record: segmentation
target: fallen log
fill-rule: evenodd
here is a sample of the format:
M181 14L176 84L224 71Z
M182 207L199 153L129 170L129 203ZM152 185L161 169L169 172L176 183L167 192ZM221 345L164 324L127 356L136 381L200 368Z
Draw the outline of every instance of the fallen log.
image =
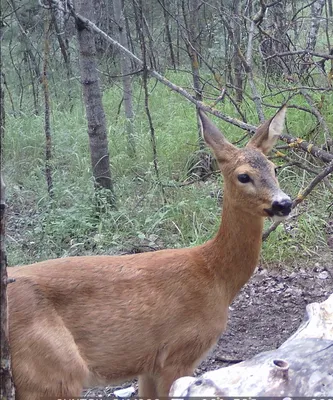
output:
M286 341L278 349L261 353L250 359L235 365L208 372L200 377L183 377L174 382L170 392L171 397L185 398L189 397L244 396L333 396L333 293L327 300L321 303L314 303L307 306L304 320L297 331Z

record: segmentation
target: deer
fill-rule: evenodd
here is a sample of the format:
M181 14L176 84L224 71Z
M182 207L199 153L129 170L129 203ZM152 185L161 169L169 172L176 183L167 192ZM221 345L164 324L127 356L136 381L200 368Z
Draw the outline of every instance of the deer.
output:
M85 387L118 383L138 377L139 397L155 398L168 396L173 382L180 377L192 375L196 367L214 347L226 327L229 306L239 291L251 277L257 265L261 248L264 218L285 219L291 211L291 198L280 189L274 164L267 157L283 129L287 106L282 106L274 116L261 124L245 147L239 148L230 143L205 113L199 109L202 136L214 154L224 179L224 189L221 224L215 236L205 243L191 248L169 249L136 254L83 256L68 257L39 262L31 265L9 268L9 277L15 281L8 286L9 314L9 342L11 347L13 376L18 400L40 400L50 397L66 398L80 395Z

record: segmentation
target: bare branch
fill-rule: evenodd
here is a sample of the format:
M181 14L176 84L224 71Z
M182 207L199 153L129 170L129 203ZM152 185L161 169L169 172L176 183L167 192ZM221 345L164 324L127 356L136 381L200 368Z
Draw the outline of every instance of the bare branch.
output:
M276 57L286 57L292 55L310 55L318 57L325 59L333 59L333 55L329 54L324 54L312 51L302 50L299 50L295 51L290 51L278 53L273 54L268 56L262 59L265 61L269 60Z
M316 117L321 125L324 131L326 137L324 138L326 139L331 136L330 131L327 124L325 120L321 114L318 109L315 105L314 102L309 94L303 89L300 90L300 91L308 103L313 113Z

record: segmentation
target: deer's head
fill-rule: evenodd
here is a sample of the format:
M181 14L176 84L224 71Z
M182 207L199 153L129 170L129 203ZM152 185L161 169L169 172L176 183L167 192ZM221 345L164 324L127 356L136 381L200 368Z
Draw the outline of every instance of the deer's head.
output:
M258 216L267 217L271 217L275 220L284 219L290 213L292 204L290 197L285 194L280 188L276 175L276 167L266 156L273 147L282 131L284 123L286 111L286 107L282 107L271 119L266 121L261 125L245 147L240 149L229 143L220 131L208 118L201 110L199 112L202 128L203 137L214 153L225 180L225 196L228 196L228 201L241 211Z

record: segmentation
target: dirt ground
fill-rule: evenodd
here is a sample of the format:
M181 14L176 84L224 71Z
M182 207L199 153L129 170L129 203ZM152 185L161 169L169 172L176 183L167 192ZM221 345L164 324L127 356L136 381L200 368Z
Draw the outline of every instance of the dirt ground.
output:
M228 326L211 355L196 369L195 375L200 375L205 372L227 366L249 358L260 352L278 348L288 337L297 330L304 316L306 305L310 303L324 301L333 291L333 252L329 251L316 260L306 260L285 266L283 269L272 266L265 268L260 266L246 286L241 291L230 307ZM137 389L136 381L132 382L127 382L120 386L88 390L87 394L110 396L115 389L132 385Z
M259 268L249 282L243 289L230 307L227 331L221 337L217 347L209 358L201 364L198 370L199 374L211 370L227 366L235 362L247 359L260 352L278 348L288 337L297 330L304 316L306 304L324 301L333 291L333 253L330 257L326 254L322 260L307 265L305 269L298 265L293 266L288 270Z

